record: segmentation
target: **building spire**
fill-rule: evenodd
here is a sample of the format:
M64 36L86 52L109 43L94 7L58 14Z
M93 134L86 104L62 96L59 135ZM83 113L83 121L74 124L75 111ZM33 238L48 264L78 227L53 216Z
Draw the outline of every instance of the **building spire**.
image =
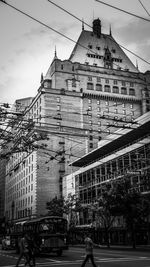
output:
M110 26L109 35L112 36L111 25L110 23Z
M43 77L43 73L41 73L41 78L40 83L42 83L44 79Z
M136 67L139 71L138 65L138 62L136 58Z
M84 30L84 19L82 17L82 30Z
M56 46L55 44L55 50L54 59L57 59L57 55Z

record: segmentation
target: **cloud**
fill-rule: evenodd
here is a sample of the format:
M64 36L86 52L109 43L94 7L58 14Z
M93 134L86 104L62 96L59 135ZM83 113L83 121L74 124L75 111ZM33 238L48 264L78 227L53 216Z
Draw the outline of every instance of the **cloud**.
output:
M133 19L126 23L125 23L121 25L114 22L113 27L113 34L115 39L119 44L123 46L147 61L150 62L150 48L149 50L150 42L149 27L149 23L141 20L142 19ZM134 58L134 63L136 59L140 62L141 67L140 71L145 71L150 68L149 64L146 63L142 60L141 60L137 57L133 57L131 53L129 53L129 54L125 51L132 60Z

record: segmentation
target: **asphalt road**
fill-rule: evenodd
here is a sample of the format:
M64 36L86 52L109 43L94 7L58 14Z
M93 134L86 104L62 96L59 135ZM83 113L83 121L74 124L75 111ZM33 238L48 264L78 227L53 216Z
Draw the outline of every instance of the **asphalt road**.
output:
M94 254L95 260L97 267L150 267L150 251L144 251L122 250L101 249L99 248L94 250ZM39 267L47 267L60 266L75 267L79 266L80 267L82 262L84 258L84 249L79 247L70 247L68 251L65 251L63 255L59 257L53 254L49 255L43 255L39 257L36 258L36 266ZM3 267L15 267L16 261L17 261L18 255L16 254L12 251L6 251L0 250L0 266ZM24 262L22 259L20 266L24 266ZM91 266L91 263L87 263L86 266L89 267Z

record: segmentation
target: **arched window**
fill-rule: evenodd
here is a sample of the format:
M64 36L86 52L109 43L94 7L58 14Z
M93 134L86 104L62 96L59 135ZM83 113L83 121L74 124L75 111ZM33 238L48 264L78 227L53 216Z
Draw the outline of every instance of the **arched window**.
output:
M121 94L122 94L126 95L127 93L127 88L125 87L121 87Z
M111 92L110 86L109 85L105 85L104 88L104 92Z
M100 84L96 84L96 91L102 91L102 85Z
M131 88L129 88L129 95L135 96L135 89Z
M94 90L94 86L93 83L88 82L87 85L87 90Z
M115 86L113 86L113 93L119 94L119 87Z

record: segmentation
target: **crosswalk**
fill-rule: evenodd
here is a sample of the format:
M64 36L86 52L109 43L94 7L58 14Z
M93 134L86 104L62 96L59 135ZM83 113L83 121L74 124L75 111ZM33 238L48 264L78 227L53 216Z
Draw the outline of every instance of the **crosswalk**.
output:
M103 256L96 253L95 257L95 261L98 266L102 264L101 263L125 262L137 262L144 261L148 263L147 267L148 266L150 266L150 257L148 256L131 256L127 255L122 257L121 255L115 256L117 255L111 256L109 254L109 257L103 255ZM40 257L39 260L37 257L36 262L36 266L41 267L59 266L63 266L70 265L71 267L74 266L78 265L79 266L83 260L83 255L84 254L80 255L78 259L72 260L67 260L65 256L65 258L62 257L61 259L45 257L44 257L42 262ZM7 257L9 260L10 258L14 259L14 262L18 257L18 255L13 255L10 253L6 251L0 251L0 255L3 256ZM11 265L5 264L7 265L1 265L0 263L0 267L14 267L14 264L9 264ZM20 267L24 266L24 263L23 263L19 265L21 266Z

